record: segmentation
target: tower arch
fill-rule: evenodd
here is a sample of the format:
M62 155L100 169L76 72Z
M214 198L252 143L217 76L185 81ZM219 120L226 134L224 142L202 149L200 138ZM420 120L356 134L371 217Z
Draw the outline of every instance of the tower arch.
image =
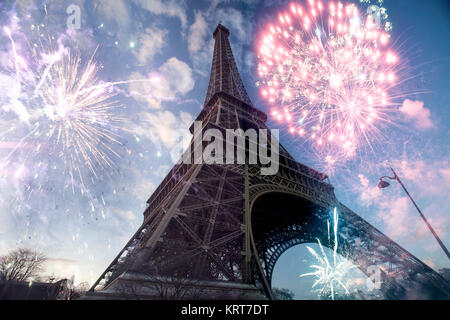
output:
M333 220L332 212L335 207L339 214L338 233L338 245L337 253L350 261L369 278L380 284L379 288L387 299L438 299L444 295L447 289L437 276L433 279L435 272L380 232L339 202L331 203L327 206L307 199L302 193L290 191L272 185L258 186L259 192L255 193L250 205L251 219L251 242L255 255L255 267L258 271L260 281L264 288L267 295L272 297L272 278L275 265L283 253L295 246L308 243L317 243L318 239L323 246L333 250L334 245L332 228ZM434 290L430 290L431 282L436 286Z

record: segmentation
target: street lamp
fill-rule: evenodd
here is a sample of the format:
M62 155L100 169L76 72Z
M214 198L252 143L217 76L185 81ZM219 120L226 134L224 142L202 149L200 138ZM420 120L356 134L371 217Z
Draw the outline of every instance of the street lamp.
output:
M450 259L450 253L438 236L425 217L407 190L398 176L392 167L391 169L394 175L394 177L384 176L380 178L380 181L378 185L378 188L383 189L389 187L390 185L389 183L383 180L384 179L386 178L392 180L396 180L402 187L414 205L418 211L420 215L432 233L443 250L449 259Z

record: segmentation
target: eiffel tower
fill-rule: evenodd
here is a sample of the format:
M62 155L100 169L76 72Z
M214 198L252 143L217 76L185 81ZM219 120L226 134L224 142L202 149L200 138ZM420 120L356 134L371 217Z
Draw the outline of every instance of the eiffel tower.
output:
M448 299L450 295L449 285L441 276L338 201L326 175L299 163L280 144L279 151L279 169L276 175L260 175L261 164L220 164L182 163L175 165L149 199L142 225L93 286L84 299L260 299L273 299L272 278L275 264L280 256L291 247L320 239L323 244L328 244L327 223L332 209L337 208L340 218L339 253L351 260L369 278L378 272L381 280L381 290L386 299ZM219 23L213 34L215 44L209 85L203 109L196 119L203 123L202 132L213 127L223 132L227 129L266 129L267 115L254 107L247 93L238 71L229 40L230 31ZM195 147L187 150L184 156L194 160ZM190 130L194 135L191 144L197 139L193 125Z

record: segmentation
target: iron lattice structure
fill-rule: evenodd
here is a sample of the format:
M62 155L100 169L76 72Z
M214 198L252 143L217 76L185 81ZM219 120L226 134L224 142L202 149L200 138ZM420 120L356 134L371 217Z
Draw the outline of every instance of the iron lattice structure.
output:
M381 291L389 299L426 298L449 298L449 286L442 277L338 201L334 194L334 187L327 182L327 176L295 161L284 147L280 145L280 168L278 174L271 176L260 175L261 165L234 165L176 164L147 202L143 224L90 290L87 298L121 297L126 298L225 298L237 299L272 298L271 283L275 263L284 251L296 245L318 240L327 245L327 221L332 208L337 207L340 213L340 253L353 261L369 277L378 269L383 276ZM229 30L220 24L214 32L215 44L209 86L204 107L197 119L203 123L203 130L214 128L223 132L227 129L268 129L265 124L267 116L252 105L238 71L229 41ZM191 143L190 156L194 161L194 136Z

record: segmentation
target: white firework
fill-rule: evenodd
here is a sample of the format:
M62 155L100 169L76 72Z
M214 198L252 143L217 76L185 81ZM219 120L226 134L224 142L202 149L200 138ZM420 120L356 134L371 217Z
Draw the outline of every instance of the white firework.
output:
M334 234L334 238L333 261L330 262L319 239L317 239L320 249L320 254L310 247L307 247L308 250L320 264L309 266L316 271L300 275L300 277L312 276L316 277L316 280L312 286L312 288L320 287L319 292L319 296L330 296L334 301L336 289L342 288L348 296L350 293L344 282L344 278L350 270L357 267L346 260L342 259L338 261L337 251L338 247L338 239L337 235L338 223L338 215L335 207L333 217L334 223L333 228ZM328 237L330 240L329 226L328 222Z

